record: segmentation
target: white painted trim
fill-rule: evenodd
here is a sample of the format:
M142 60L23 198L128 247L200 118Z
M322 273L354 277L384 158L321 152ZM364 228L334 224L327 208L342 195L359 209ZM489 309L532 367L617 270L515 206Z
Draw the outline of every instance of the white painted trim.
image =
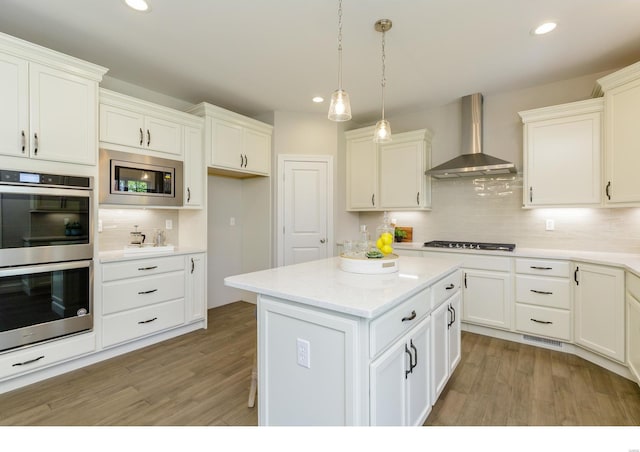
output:
M322 162L327 164L327 184L328 188L327 199L328 206L327 213L327 245L331 256L333 254L334 232L334 171L333 156L329 155L279 154L277 164L276 199L276 231L275 238L276 260L276 265L280 266L284 265L284 242L282 233L284 225L284 186L283 182L285 162Z

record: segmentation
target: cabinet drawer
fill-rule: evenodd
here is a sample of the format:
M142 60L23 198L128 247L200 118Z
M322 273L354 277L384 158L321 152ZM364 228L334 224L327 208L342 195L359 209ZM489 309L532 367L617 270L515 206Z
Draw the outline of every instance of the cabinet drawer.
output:
M534 305L565 309L570 309L570 284L568 279L554 278L547 278L535 276L516 275L516 302L526 303Z
M516 259L516 273L546 276L550 276L569 277L570 271L569 262L565 261L534 259Z
M116 280L150 275L180 270L184 270L184 256L171 256L167 257L157 257L149 259L139 259L135 260L104 264L102 270L102 281L105 282Z
M570 311L537 306L524 305L516 303L516 329L522 332L565 340L567 341L571 340L571 331L570 326L571 320Z
M431 289L432 291L432 308L433 310L452 295L460 290L461 286L462 274L462 270L457 270L434 284Z
M630 273L631 272L626 272L626 288L629 293L634 297L640 301L640 278L634 274Z
M459 256L463 259L463 267L491 271L502 271L507 272L511 271L511 258L506 257L479 255L463 254Z
M5 378L43 368L95 351L95 333L89 332L53 341L45 344L34 346L0 355L0 380Z
M105 347L141 337L183 324L184 322L184 299L181 299L105 316L103 319L103 346Z
M155 275L141 278L129 279L104 284L103 289L103 314L110 314L129 309L136 308L185 297L184 271Z
M431 289L427 288L395 308L384 314L371 322L370 329L370 356L374 357L388 345L391 341L405 333L414 326L430 311L431 297Z

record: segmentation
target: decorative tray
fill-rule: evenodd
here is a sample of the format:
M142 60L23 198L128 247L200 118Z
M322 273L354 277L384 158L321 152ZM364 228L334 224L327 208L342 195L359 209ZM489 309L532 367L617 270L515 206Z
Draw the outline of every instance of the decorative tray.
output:
M346 272L364 274L381 274L397 272L399 269L398 261L400 256L392 253L380 258L353 257L342 254L339 256L340 260L340 269Z

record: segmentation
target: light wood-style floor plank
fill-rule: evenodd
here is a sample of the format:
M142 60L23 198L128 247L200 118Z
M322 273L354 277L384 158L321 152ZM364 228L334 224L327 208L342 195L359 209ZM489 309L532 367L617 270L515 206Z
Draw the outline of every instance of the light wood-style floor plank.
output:
M256 332L255 306L243 301L209 310L209 330L198 331L17 390L0 395L0 425L63 426L101 425L164 426L180 425L257 426L257 405L261 401L258 393L255 408L248 408L247 403ZM462 342L462 359L424 425L444 426L577 425L640 425L640 389L636 384L572 355L464 332Z

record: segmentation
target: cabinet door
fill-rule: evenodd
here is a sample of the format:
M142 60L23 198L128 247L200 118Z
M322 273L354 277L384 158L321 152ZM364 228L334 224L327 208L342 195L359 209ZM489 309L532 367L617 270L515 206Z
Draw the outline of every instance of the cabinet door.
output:
M407 425L407 392L408 386L406 382L408 378L407 372L410 367L410 352L409 346L404 340L399 342L370 364L370 426L400 426Z
M100 141L134 147L141 148L145 143L144 118L142 114L105 104L100 104Z
M525 205L532 206L555 205L580 205L599 204L601 200L601 113L592 113L529 123L525 127L526 140L525 144L526 172Z
M637 169L640 165L640 140L637 126L640 115L640 80L636 80L608 91L605 95L605 186L607 196L605 200L606 204L627 203L640 202L640 185L637 181Z
M424 140L402 143L390 143L381 146L379 151L380 167L380 207L384 209L399 208L397 209L408 208L414 209L424 207L427 199L425 191L426 179L424 162L425 158L425 144Z
M624 299L624 270L608 267L588 264L578 263L575 270L575 283L574 292L575 298L575 341L583 346L621 362L625 362Z
M179 156L183 156L182 141L182 125L175 122L151 116L145 116L145 125L144 146L150 150L162 152Z
M186 289L186 312L185 319L187 323L204 319L206 315L206 260L204 254L200 253L186 256L186 276L187 280Z
M627 293L627 361L630 371L636 377L636 382L640 384L640 301L631 295Z
M184 132L184 149L185 153L184 176L185 180L184 187L184 194L183 198L185 207L202 208L204 196L204 182L206 167L204 163L202 147L202 132L200 128L190 127L185 127Z
M244 169L248 172L265 175L269 175L270 171L271 149L271 135L247 128L244 131Z
M474 323L498 328L509 329L511 325L510 317L511 293L511 277L509 273L474 270L464 270L463 309L463 320Z
M378 165L377 156L377 147L370 137L349 140L347 143L346 163L347 173L347 205L350 210L369 210L377 208L379 204L377 184Z
M460 361L461 357L461 317L462 313L461 306L461 293L459 292L452 296L448 303L450 307L452 317L448 332L448 347L449 357L448 361L449 367L449 375L452 374Z
M28 63L24 60L0 53L0 99L3 99L0 103L0 154L29 157L29 145L28 90Z
M451 315L448 302L444 302L431 314L432 322L432 399L434 404L444 388L448 380L449 374L449 342L448 338L449 330L448 326L451 321Z
M218 119L211 119L212 146L211 153L211 166L234 169L240 169L244 166L243 145L243 128L239 125L231 122Z
M409 347L413 354L413 366L410 367L411 371L406 381L408 386L406 394L407 398L407 425L412 426L418 426L423 424L431 410L432 405L430 379L431 375L431 318L427 317L416 328L409 339Z
M54 161L95 165L97 158L97 83L68 73L37 64L31 63L29 68L30 78L30 89L31 157Z

